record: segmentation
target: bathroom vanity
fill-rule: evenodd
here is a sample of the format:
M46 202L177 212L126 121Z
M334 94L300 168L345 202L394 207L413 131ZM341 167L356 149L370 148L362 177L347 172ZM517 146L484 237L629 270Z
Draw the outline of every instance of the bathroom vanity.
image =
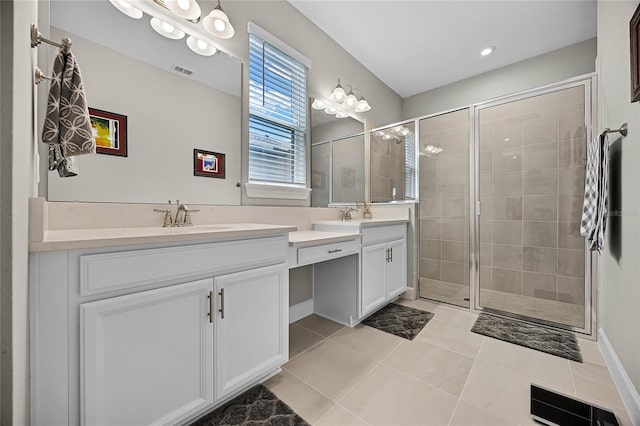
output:
M32 243L30 259L31 349L31 424L178 424L200 415L277 372L288 359L288 233L296 227L274 225L234 224L233 225L184 228L161 228L61 231L47 234L45 241Z

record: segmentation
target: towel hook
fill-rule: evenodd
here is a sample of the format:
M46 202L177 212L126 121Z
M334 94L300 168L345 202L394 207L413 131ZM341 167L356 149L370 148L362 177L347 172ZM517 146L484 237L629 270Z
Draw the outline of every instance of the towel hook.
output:
M620 133L625 138L628 134L628 123L623 123L620 128L616 129L605 128L602 133L603 135L611 133Z
M61 44L43 37L36 24L32 23L30 28L31 40L31 47L34 48L41 44L43 42L47 44L62 48L65 53L68 53L72 45L72 41L68 38L63 38Z
M54 78L43 73L41 69L40 68L36 66L34 70L34 81L36 85L39 84L46 79L52 81Z

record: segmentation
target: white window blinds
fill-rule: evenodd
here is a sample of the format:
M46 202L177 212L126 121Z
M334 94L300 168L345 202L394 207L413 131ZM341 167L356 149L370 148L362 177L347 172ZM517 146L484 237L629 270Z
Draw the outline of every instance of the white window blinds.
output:
M249 39L249 182L257 182L306 186L306 66L251 32Z

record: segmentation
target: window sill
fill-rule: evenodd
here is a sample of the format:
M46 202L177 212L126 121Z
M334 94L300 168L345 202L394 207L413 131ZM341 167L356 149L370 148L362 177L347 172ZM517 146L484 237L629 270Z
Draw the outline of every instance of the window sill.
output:
M311 188L307 188L290 186L256 183L251 182L243 184L248 198L254 198L284 199L295 200L307 200L311 191Z

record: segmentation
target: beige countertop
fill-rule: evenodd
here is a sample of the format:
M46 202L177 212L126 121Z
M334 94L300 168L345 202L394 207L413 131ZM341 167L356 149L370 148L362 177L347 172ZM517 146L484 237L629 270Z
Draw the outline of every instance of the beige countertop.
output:
M358 226L363 228L368 227L382 226L400 224L404 224L409 222L409 218L383 218L377 219L355 219L343 221L341 220L327 220L313 221L312 224L315 225L325 225L340 226L351 227Z
M45 231L43 241L30 241L29 251L36 252L68 250L148 244L213 240L243 239L255 237L262 237L285 234L298 230L295 226L248 223L234 223L230 224L203 225L188 227L146 227L51 230Z
M289 245L295 248L312 246L352 240L363 237L361 233L345 232L312 231L298 231L289 233Z

